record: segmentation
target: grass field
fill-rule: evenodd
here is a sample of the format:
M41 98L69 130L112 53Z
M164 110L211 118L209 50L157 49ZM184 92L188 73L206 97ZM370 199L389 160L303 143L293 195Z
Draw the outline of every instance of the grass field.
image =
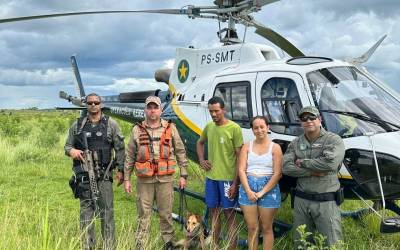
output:
M0 158L2 173L0 177L0 249L79 249L79 201L74 199L68 185L68 180L71 175L71 160L64 155L63 147L69 126L78 116L77 112L54 111L50 112L30 111L1 111L0 116ZM379 219L373 215L369 215L360 220L344 219L343 224L345 239L344 249L400 249L400 234L385 235L379 234ZM118 249L131 249L134 244L133 236L136 226L136 219L135 192L131 195L125 194L121 187L115 188L115 213L117 232ZM203 190L202 181L204 175L195 164L190 164L189 188L199 192ZM162 249L162 242L158 229L158 216L153 216L152 225L150 249ZM290 233L282 238L277 238L275 242L275 249L291 249L292 245ZM291 211L289 202L285 201L282 207L279 211L278 218L287 222L291 222ZM188 198L189 210L202 214L205 206L199 202ZM362 203L358 201L346 201L341 207L347 211L361 207ZM120 125L127 138L132 125L121 121ZM176 234L178 240L183 235L178 224L176 224ZM175 203L177 213L178 199L176 194ZM243 229L240 235L246 236ZM98 232L98 241L102 240ZM97 231L100 223L96 223Z

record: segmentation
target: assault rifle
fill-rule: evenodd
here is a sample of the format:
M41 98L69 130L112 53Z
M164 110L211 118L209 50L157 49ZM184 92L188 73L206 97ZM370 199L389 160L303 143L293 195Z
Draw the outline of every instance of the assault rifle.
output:
M91 197L94 203L94 206L97 207L97 201L99 198L99 191L97 183L98 178L100 178L100 169L98 163L98 156L96 151L90 151L88 147L87 136L86 132L83 132L84 160L82 164L84 171L88 173L90 189L91 193Z

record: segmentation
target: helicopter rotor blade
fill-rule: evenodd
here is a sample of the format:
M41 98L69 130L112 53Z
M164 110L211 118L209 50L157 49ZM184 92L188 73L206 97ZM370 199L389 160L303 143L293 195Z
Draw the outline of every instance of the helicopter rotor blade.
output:
M213 3L218 6L231 5L231 6L240 5L247 5L252 4L250 5L261 7L265 5L270 4L274 2L281 1L279 0L242 0L244 1L236 0L231 0L231 2L222 0L215 0Z
M209 6L200 7L190 6L178 9L166 9L144 10L125 10L103 11L95 11L73 12L59 13L40 15L27 16L10 18L0 19L0 23L6 23L50 18L68 16L70 16L104 14L113 14L146 13L161 14L182 15L186 15L191 18L200 17L207 18L205 17L213 18L230 11L240 11L247 4L251 4L258 7L278 1L278 0L247 0L242 1L236 0L232 0L232 3L238 5L237 7L225 8L216 8ZM257 34L267 39L282 49L288 54L293 57L300 56L305 56L302 52L286 39L271 29L257 22L252 17L248 16L250 20L245 21L246 25L254 26ZM220 1L213 2L218 5L225 3ZM201 16L205 13L211 14L214 16Z
M289 55L293 57L304 56L304 53L302 52L296 47L286 39L276 32L269 28L254 21L252 23L255 28L256 26L256 31L254 32L265 38L283 50Z
M254 4L255 4L259 7L261 7L265 5L270 4L281 0L254 0Z
M0 23L8 23L13 22L33 20L38 19L42 19L58 17L66 16L89 15L104 14L108 14L141 13L150 13L161 14L184 15L191 15L195 12L193 8L189 8L187 9L183 8L181 9L169 9L147 10L131 10L121 11L117 10L113 11L94 11L76 12L72 12L60 13L41 15L27 16L11 18L0 19Z

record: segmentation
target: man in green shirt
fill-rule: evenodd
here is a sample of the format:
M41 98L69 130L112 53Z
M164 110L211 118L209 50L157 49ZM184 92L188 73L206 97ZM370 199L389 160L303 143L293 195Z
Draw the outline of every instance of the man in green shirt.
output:
M223 211L227 220L228 228L229 249L236 249L238 228L235 219L235 212L233 208L237 206L237 194L239 182L238 174L236 166L243 140L241 129L239 125L225 118L224 101L219 97L213 97L208 102L208 108L213 121L206 125L197 144L197 152L200 165L206 172L205 199L207 207L211 210L212 224L213 248L219 248L219 242L221 227L220 215ZM204 145L206 141L208 145L208 156L209 160L205 160L204 153Z

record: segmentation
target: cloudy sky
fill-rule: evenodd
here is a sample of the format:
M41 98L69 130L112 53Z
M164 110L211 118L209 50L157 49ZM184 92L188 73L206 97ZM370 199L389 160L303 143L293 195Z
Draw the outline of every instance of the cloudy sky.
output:
M24 22L0 24L0 108L26 108L30 107L49 108L57 106L66 106L66 102L58 98L58 91L63 90L75 95L74 79L69 60L71 54L76 54L80 71L87 93L95 91L103 95L148 88L153 89L159 86L153 79L154 70L172 65L176 47L185 47L192 45L197 48L205 48L219 46L216 34L218 24L211 20L197 19L191 20L184 16L137 14L74 16ZM260 12L255 14L256 19L283 35L308 55L318 55L342 59L360 56L384 34L388 36L376 53L365 66L379 78L400 92L400 0L351 0L347 1L327 0L282 0L264 7ZM106 10L126 10L176 8L189 4L204 6L212 4L211 0L207 1L157 0L148 1L118 0L71 0L67 1L55 0L0 0L0 18L63 12ZM247 31L247 41L262 43L269 43L255 34L252 28Z

